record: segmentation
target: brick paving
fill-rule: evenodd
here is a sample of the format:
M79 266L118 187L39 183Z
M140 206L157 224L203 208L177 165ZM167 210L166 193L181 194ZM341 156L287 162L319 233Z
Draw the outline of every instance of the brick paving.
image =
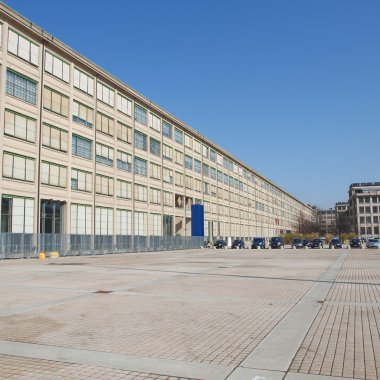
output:
M308 374L349 377L360 379L379 379L380 373L380 254L367 251L351 251L349 257L346 261L328 295L325 302L311 327L290 367L290 371Z
M306 294L343 252L324 250L295 251L288 250L260 252L249 250L235 252L204 250L143 254L115 255L104 257L72 257L40 262L36 260L1 261L0 294L0 341L36 344L42 347L55 347L70 351L77 349L148 360L169 360L192 368L192 364L236 369ZM290 373L350 377L358 379L378 379L380 375L380 254L374 251L362 250L351 250L325 300L318 304L320 308L289 368ZM192 378L187 376L155 374L154 370L135 371L104 365L48 360L22 354L16 356L0 352L0 378L21 379L167 379Z
M191 380L188 378L167 376L130 371L94 366L86 366L77 364L54 361L4 355L0 355L0 378L4 380L58 380L91 380L143 380L147 379L152 380Z

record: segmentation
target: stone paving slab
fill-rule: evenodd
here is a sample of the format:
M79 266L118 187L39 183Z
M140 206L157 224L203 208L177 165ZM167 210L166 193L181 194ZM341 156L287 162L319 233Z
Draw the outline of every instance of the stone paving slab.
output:
M108 378L165 379L189 378L208 379L259 379L322 380L326 375L330 380L342 378L374 379L379 377L380 254L371 251L321 250L240 251L192 250L187 251L84 257L70 257L53 260L13 260L0 262L0 305L0 379L3 373L14 373L13 379L107 378L107 371L113 374ZM308 318L300 331L299 343L295 340L293 359L288 351L290 367L277 372L272 368L245 368L244 362L262 344L268 344L268 357L274 356L276 345L269 338L297 306L317 308L316 316ZM44 366L56 368L56 373L43 372ZM335 269L334 276L325 277L331 268ZM68 371L76 371L74 377Z

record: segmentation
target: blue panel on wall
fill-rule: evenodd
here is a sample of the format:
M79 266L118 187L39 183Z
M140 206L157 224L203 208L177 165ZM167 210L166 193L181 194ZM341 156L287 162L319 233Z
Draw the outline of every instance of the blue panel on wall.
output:
M204 236L204 206L199 204L196 204L191 206L191 216L192 214L191 220L191 224L192 236Z

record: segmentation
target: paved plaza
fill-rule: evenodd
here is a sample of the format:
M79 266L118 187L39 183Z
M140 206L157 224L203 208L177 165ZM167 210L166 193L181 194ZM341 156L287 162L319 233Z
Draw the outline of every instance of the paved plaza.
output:
M212 379L257 380L380 379L380 252L376 250L220 250L203 250L60 258L41 261L35 259L0 261L0 379Z

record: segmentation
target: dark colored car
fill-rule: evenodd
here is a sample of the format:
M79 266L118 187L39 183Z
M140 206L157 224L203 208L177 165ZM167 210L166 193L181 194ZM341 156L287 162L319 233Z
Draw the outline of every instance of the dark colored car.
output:
M220 240L216 240L216 243L215 241L214 245L216 248L217 249L222 249L226 247L227 246L227 242L225 240L219 239Z
M241 249L245 248L245 244L243 240L237 239L233 241L231 248L234 249Z
M265 238L257 237L253 239L251 247L252 249L256 249L260 247L260 249L265 249Z
M284 247L284 239L281 237L272 237L270 240L270 247L273 249L279 249Z
M303 242L303 247L309 247L310 249L311 245L311 241L307 239L304 239Z
M304 248L302 239L298 238L294 238L292 241L292 245L291 243L292 248L297 248L295 249Z
M360 248L362 247L362 243L361 239L357 238L355 238L350 241L350 247L353 248Z
M323 248L323 240L321 239L314 239L311 243L311 248Z
M338 248L342 248L342 245L340 239L332 239L329 244L329 247L330 249L334 247L334 249Z

